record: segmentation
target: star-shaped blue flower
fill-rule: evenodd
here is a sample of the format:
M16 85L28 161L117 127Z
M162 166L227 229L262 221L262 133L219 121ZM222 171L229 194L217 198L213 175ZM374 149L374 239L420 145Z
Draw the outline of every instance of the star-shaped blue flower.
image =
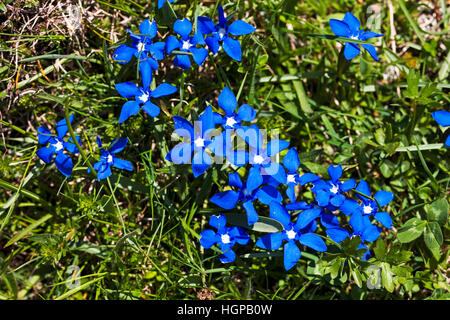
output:
M125 169L123 170L133 171L132 163L127 160L120 159L116 157L116 154L122 151L126 146L128 142L128 138L123 138L115 139L111 142L110 147L107 149L103 147L101 139L97 136L97 143L100 148L101 153L100 160L92 166L97 172L97 179L100 181L104 179L109 177L112 173L111 168L113 166L119 169ZM89 168L87 172L90 172Z
M211 217L208 223L218 231L216 233L214 230L208 229L201 232L200 244L206 249L211 248L214 244L218 244L222 254L218 256L222 263L229 263L234 261L236 257L236 253L231 248L237 243L245 246L250 241L250 237L243 228L235 226L231 227L226 227L226 219L225 215L221 214L218 216L211 216Z
M225 52L234 60L241 61L242 54L241 51L241 46L239 41L229 35L238 36L246 35L254 32L255 28L249 24L241 20L237 20L229 25L229 21L225 17L223 7L218 6L219 24L214 24L212 20L204 16L198 16L198 22L199 30L205 35L212 34L204 40L210 49L215 55L218 51L221 44Z
M380 34L370 31L365 31L362 29L360 29L360 22L354 15L347 11L342 21L335 19L331 19L329 21L332 32L337 36L343 37L351 39L365 41L371 38L376 37L381 37L385 35ZM357 43L347 42L346 41L344 49L344 55L347 60L350 60L354 58L359 55L361 51ZM370 44L362 44L362 47L368 51L371 56L374 60L378 61L377 53L374 46Z
M303 227L303 221L298 218L295 224L291 222L291 218L285 207L275 201L270 204L270 217L278 221L283 225L284 229L282 232L266 234L258 240L256 244L260 248L272 250L278 250L282 245L284 241L287 241L284 246L284 264L285 270L290 270L297 263L301 256L301 252L296 243L297 241L301 244L309 247L317 251L322 252L326 251L327 247L321 237L314 233L315 229L315 224L311 223Z
M171 35L167 38L166 45L166 49L167 53L171 53L173 50L177 49L182 52L191 53L195 62L199 65L202 65L206 58L208 54L207 49L203 48L196 48L197 45L206 45L203 35L199 32L195 33L193 37L189 36L192 30L192 24L186 17L185 19L176 21L173 28L176 33L182 38L178 40L175 36ZM188 54L179 54L175 56L173 61L174 65L180 67L184 70L191 68L191 61Z
M48 146L38 149L36 153L41 160L48 164L52 161L54 154L56 154L55 165L60 172L67 177L70 177L73 167L72 159L63 152L65 150L73 154L77 154L79 152L75 144L71 142L72 138L65 141L64 138L68 131L67 123L65 119L58 121L56 127L57 135L53 135L46 127L40 127L37 129L38 133L38 142L41 144L48 144ZM69 118L71 124L74 117L72 113ZM77 137L78 142L81 142L79 137Z

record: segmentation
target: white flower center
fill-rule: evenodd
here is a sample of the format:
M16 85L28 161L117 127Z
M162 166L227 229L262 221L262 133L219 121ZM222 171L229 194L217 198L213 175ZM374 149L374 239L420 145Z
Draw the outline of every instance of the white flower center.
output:
M294 183L296 182L295 177L295 175L294 174L291 174L287 175L287 182Z
M372 212L373 208L369 205L364 205L363 210L364 214L370 214Z
M225 125L230 127L233 128L233 127L237 122L234 117L228 117L226 121L226 124Z
M219 38L222 39L223 39L223 38L226 33L226 32L225 28L221 28L218 30Z
M221 240L223 244L227 244L230 243L230 238L228 234L222 234L221 236Z
M288 231L287 230L286 234L289 240L290 239L294 239L297 233L292 229Z
M203 138L199 137L194 141L195 146L199 148L202 147L204 147L205 144L204 143L205 140Z
M355 40L359 40L358 37L358 35L353 35L349 38Z
M264 160L264 158L260 155L255 155L253 159L253 162L256 164L262 164Z
M137 48L139 52L141 52L145 50L145 43L141 42L140 41L137 45Z
M139 95L139 100L140 100L144 103L146 103L147 102L149 98L149 94L144 92L140 97Z
M184 41L183 40L182 49L187 50L189 50L193 45L189 42L191 41Z
M333 187L329 189L330 192L334 194L337 194L339 190L339 187L336 185L332 184Z
M64 147L62 142L60 141L56 141L58 142L52 145L56 150L57 152L63 149Z
M107 161L108 163L112 163L113 161L113 157L110 153L107 157Z

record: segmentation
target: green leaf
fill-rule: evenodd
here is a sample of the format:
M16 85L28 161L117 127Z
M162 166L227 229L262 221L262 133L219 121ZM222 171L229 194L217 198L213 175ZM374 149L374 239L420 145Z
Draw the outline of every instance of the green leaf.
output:
M389 264L385 262L382 262L381 265L381 273L382 281L384 288L388 291L392 293L395 287L394 286L393 277L391 269Z
M363 281L362 276L358 269L354 268L351 273L352 276L355 281L356 285L360 288L362 288Z
M385 243L383 239L379 238L376 243L375 247L373 249L374 253L376 258L381 261L385 260L386 256L386 247Z
M441 198L436 200L430 204L427 204L424 208L427 214L427 218L429 222L433 221L437 222L441 226L445 225L448 219L448 215L449 209L448 201L444 198Z
M440 227L438 223L436 222L431 222L427 224L424 235L424 241L426 245L433 255L433 257L437 260L439 260L441 256L440 249L441 244L442 246L443 240L443 235Z
M5 247L9 246L14 243L20 240L26 236L30 233L36 228L43 223L52 217L52 214L48 214L46 215L40 219L34 222L18 233L6 243Z
M247 223L247 215L243 214L235 213L225 213L225 215L229 224L243 227L250 230L258 232L270 233L274 233L283 231L284 229L281 223L273 219L265 217L260 216L257 222L250 227Z
M424 232L426 225L426 221L424 221L418 218L413 218L409 220L398 230L398 238L401 243L408 243L416 239Z

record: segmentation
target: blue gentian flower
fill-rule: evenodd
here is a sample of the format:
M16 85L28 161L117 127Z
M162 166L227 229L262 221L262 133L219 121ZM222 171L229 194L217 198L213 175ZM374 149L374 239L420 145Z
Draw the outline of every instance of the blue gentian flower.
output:
M201 232L200 244L206 249L211 248L214 244L218 244L222 254L218 256L222 263L229 263L234 261L236 257L235 252L231 248L237 243L245 246L250 241L250 237L243 228L235 226L231 227L226 227L226 219L225 215L221 214L218 216L211 216L211 217L208 223L218 231L216 233L214 230L208 229Z
M158 0L158 9L161 9L166 1L166 0L162 0ZM167 2L172 3L176 0L167 0L167 1Z
M372 216L379 222L388 229L392 229L392 220L389 213L383 211L379 211L378 204L383 207L393 200L394 195L392 192L384 191L377 191L373 197L376 200L372 200L363 196L357 194L356 196L362 201L361 205L359 206L359 210L363 215ZM370 188L367 182L362 179L355 190L362 194L368 197L371 197L371 193Z
M434 111L436 112L432 112L432 116L437 123L441 126L446 127L450 126L450 112L446 111ZM446 137L445 145L450 146L450 135Z
M38 133L38 142L41 144L48 144L48 146L38 149L36 153L41 160L48 164L52 161L54 154L56 154L55 165L60 172L67 177L70 177L73 167L72 159L62 151L66 150L71 153L76 154L79 152L75 144L71 142L73 138L69 138L66 142L64 138L68 131L67 123L65 119L62 120L58 121L56 127L57 135L53 135L46 127L40 127L37 129ZM70 123L72 123L74 117L73 114L69 116ZM81 143L80 137L76 137L79 143Z
M381 228L374 225L370 222L369 216L357 212L350 217L349 223L353 230L351 234L346 230L342 228L337 226L326 230L327 235L335 242L339 243L348 237L360 236L361 242L357 249L367 249L365 254L362 259L362 260L366 261L370 256L370 252L365 243L377 241L381 231Z
M92 166L97 172L97 179L100 181L104 179L109 177L112 173L111 168L113 166L119 169L125 169L123 170L133 171L133 167L130 161L117 158L116 154L122 151L125 147L128 142L128 138L123 138L115 139L111 142L110 146L107 150L103 147L101 139L97 136L97 143L100 148L101 154L99 161ZM90 172L89 168L87 172Z
M301 252L296 243L297 241L301 244L309 247L317 251L322 252L326 251L327 249L326 245L320 236L314 233L315 228L313 223L311 222L306 226L303 225L303 220L298 218L295 224L291 222L291 218L285 207L275 201L270 204L270 217L278 221L283 225L284 229L282 232L267 234L259 239L256 244L259 247L264 249L275 250L279 249L283 243L283 241L287 241L284 246L284 266L286 270L291 269L297 263L301 256Z
M227 210L233 209L237 204L238 202L241 203L247 214L247 222L250 227L253 224L258 221L259 217L253 205L253 201L257 199L262 203L268 205L273 201L281 203L282 197L278 190L274 187L270 185L264 185L258 188L252 189L253 188L252 184L242 182L238 173L229 173L229 181L228 185L236 189L237 190L228 190L217 194L212 197L210 201Z
M141 70L143 85L142 87L137 87L133 82L127 82L116 84L115 87L119 94L123 97L129 99L135 98L135 100L125 102L121 109L121 113L119 117L119 123L126 121L129 117L137 114L141 107L150 117L157 117L160 112L160 108L151 101L151 98L158 98L172 94L176 92L177 88L172 85L165 83L160 84L155 90L150 90L149 86L151 82L152 76L151 70L147 69Z
M167 39L166 44L166 49L167 53L171 53L173 50L177 49L183 52L190 53L192 54L194 60L198 65L202 65L206 58L208 54L207 49L203 48L196 48L197 45L206 45L203 35L199 32L195 33L194 37L189 37L192 30L192 23L186 18L182 20L177 20L174 24L174 31L182 38L179 40L174 36L170 35ZM191 68L191 61L188 54L180 55L176 55L173 61L174 65L180 67L184 70Z
M166 156L166 160L178 164L183 164L192 163L192 169L195 178L202 174L211 166L212 162L211 156L208 154L207 149L214 139L213 132L215 125L212 107L208 106L195 123L196 124L195 128L191 122L179 116L173 116L175 131L179 136L188 140L188 142L183 142L175 146Z
M354 15L349 12L347 12L344 17L343 21L332 19L329 21L332 32L337 36L358 40L365 41L371 38L376 37L381 37L385 35L380 34L370 31L365 31L362 29L360 29L360 22ZM350 60L354 58L359 55L361 51L357 43L346 42L344 48L344 55L347 60ZM374 46L370 44L362 44L362 47L368 51L371 56L374 60L378 61L377 53Z
M249 170L248 180L252 190L255 189L263 183L263 175L270 175L274 183L284 183L286 180L286 173L282 165L272 161L271 157L275 156L280 152L289 146L289 142L279 139L274 139L270 141L264 146L264 140L261 132L259 128L256 124L251 125L253 126L247 127L242 126L236 130L237 134L250 146L249 157L249 162L252 166Z
M345 195L343 193L347 192L352 189L356 186L356 182L353 178L348 180L343 183L339 180L342 175L343 170L340 165L336 166L330 165L327 170L331 180L327 181L321 180L315 181L312 190L315 194L318 205L322 207L326 207L331 204L334 207L340 207L346 199Z
M296 202L295 188L299 183L299 175L297 171L300 165L299 155L296 148L290 148L286 154L283 158L283 166L287 169L286 177L286 181L285 183L288 187L286 193L291 202Z
M235 96L231 90L226 86L221 92L218 99L218 105L225 113L222 119L221 124L224 129L236 129L240 127L242 121L250 121L255 120L256 112L250 105L246 104L241 105L236 113L234 112L237 106L237 100Z
M223 7L218 6L219 24L214 24L212 20L204 16L198 16L198 27L202 34L206 35L210 34L212 35L204 39L210 49L215 55L218 51L221 44L225 52L234 60L241 61L242 54L241 51L241 46L239 41L229 35L238 36L246 35L254 32L255 28L249 24L241 20L236 20L228 26L228 21L225 17Z
M131 46L124 44L120 45L113 53L113 59L120 64L125 64L129 62L134 55L138 59L140 64L146 65L153 70L158 70L158 64L157 60L160 60L164 58L165 42L153 42L152 40L157 34L157 25L155 21L151 21L147 19L141 22L139 29L140 35L135 34L129 30L127 30L132 40Z

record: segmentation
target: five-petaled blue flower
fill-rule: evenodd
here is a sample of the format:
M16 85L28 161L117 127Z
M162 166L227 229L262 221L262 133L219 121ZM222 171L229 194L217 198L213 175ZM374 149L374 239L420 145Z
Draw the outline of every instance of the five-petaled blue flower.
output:
M231 227L226 227L226 219L225 215L221 214L218 216L211 216L209 223L212 227L216 228L217 232L210 229L205 230L201 232L200 244L206 249L211 248L214 244L218 244L222 254L218 256L222 263L229 263L234 261L236 257L235 252L231 248L237 243L245 246L250 240L249 236L243 228L235 226Z
M291 218L285 207L275 201L270 204L270 217L280 222L283 226L284 230L281 232L268 234L258 239L256 245L262 249L276 250L280 248L284 241L287 241L284 247L284 266L286 270L291 269L297 263L301 256L301 252L296 243L297 241L301 244L309 247L317 251L322 252L326 251L327 249L326 245L320 236L314 233L316 226L312 221L304 227L302 218L297 220L295 224L291 222Z
M116 153L121 152L126 146L128 139L124 138L114 139L111 143L109 148L105 149L102 145L101 139L97 136L97 143L100 148L101 154L99 161L92 166L97 172L97 179L100 181L104 179L109 177L112 173L111 168L113 166L119 169L125 169L123 170L133 171L132 163L127 160L120 159L116 157ZM89 168L87 172L90 172Z
M140 35L135 34L129 30L127 30L130 35L132 41L131 46L124 44L120 45L113 53L113 59L120 64L128 63L134 55L139 61L140 67L146 65L153 70L158 70L158 64L157 60L160 60L164 58L165 42L153 42L152 40L157 34L157 25L155 21L151 21L147 19L141 22L139 29Z
M254 187L247 183L243 183L240 178L238 173L229 173L229 181L228 185L235 188L237 190L229 190L215 194L210 200L210 201L223 208L229 210L234 208L239 201L245 210L247 215L247 224L250 226L258 221L259 217L253 205L253 201L257 199L262 203L268 205L273 201L281 203L282 201L282 196L276 188L268 184L262 186L258 188L250 189Z
M206 44L203 36L200 32L196 32L193 37L189 37L192 30L192 24L187 18L175 21L173 29L181 38L179 41L175 36L171 35L167 38L166 45L166 49L167 53L171 53L173 50L177 49L187 54L180 54L176 55L173 61L174 65L180 67L184 70L191 68L191 61L189 57L188 53L191 53L195 62L199 65L202 65L206 58L208 54L207 49L203 48L197 48L196 45L204 45Z
M180 143L170 150L166 157L167 160L176 164L186 164L191 163L194 176L197 177L204 173L212 164L212 160L207 150L213 139L213 132L215 125L214 116L211 105L203 112L199 117L194 126L191 122L179 116L173 116L175 131L177 135L188 140L189 141Z
M385 35L380 34L370 31L365 31L362 29L360 29L360 22L354 15L347 11L342 21L334 19L330 19L329 23L332 31L336 36L344 37L349 39L365 41L371 38L376 37L381 37ZM354 58L359 55L361 51L357 43L346 42L344 48L344 55L347 60L350 60ZM371 56L374 60L378 61L377 53L374 46L370 44L362 44L362 47L368 51Z
M36 153L47 165L52 161L54 154L56 154L55 165L60 172L67 177L70 177L73 167L73 163L70 157L63 153L64 149L73 154L79 153L79 152L75 144L71 142L73 138L69 138L66 142L64 138L68 131L67 123L65 119L61 119L56 126L57 136L53 135L46 127L40 127L37 129L38 133L38 142L41 144L48 144L48 146L38 149ZM70 123L72 123L74 115L73 114L69 116ZM80 143L79 137L77 137L78 142Z
M212 20L204 16L198 16L198 22L199 30L205 35L212 34L206 38L205 41L211 51L215 54L218 52L221 43L225 52L234 60L241 61L241 46L239 41L229 36L231 35L236 36L246 35L254 32L255 28L249 24L241 20L236 20L228 26L228 20L224 15L224 11L222 6L218 6L219 24L214 24Z
M438 111L432 112L432 116L437 123L441 126L446 127L450 126L450 112L442 110L443 111ZM446 145L450 147L450 135L446 137L445 145Z
M135 100L125 102L122 108L119 118L119 123L126 121L129 117L138 113L141 107L150 117L157 117L160 112L160 108L149 99L154 98L158 98L172 94L176 92L177 88L172 85L165 83L160 84L155 90L150 90L149 86L151 82L152 76L151 70L147 69L141 70L143 84L142 88L131 82L127 82L116 84L116 89L121 96L128 99L134 98Z

